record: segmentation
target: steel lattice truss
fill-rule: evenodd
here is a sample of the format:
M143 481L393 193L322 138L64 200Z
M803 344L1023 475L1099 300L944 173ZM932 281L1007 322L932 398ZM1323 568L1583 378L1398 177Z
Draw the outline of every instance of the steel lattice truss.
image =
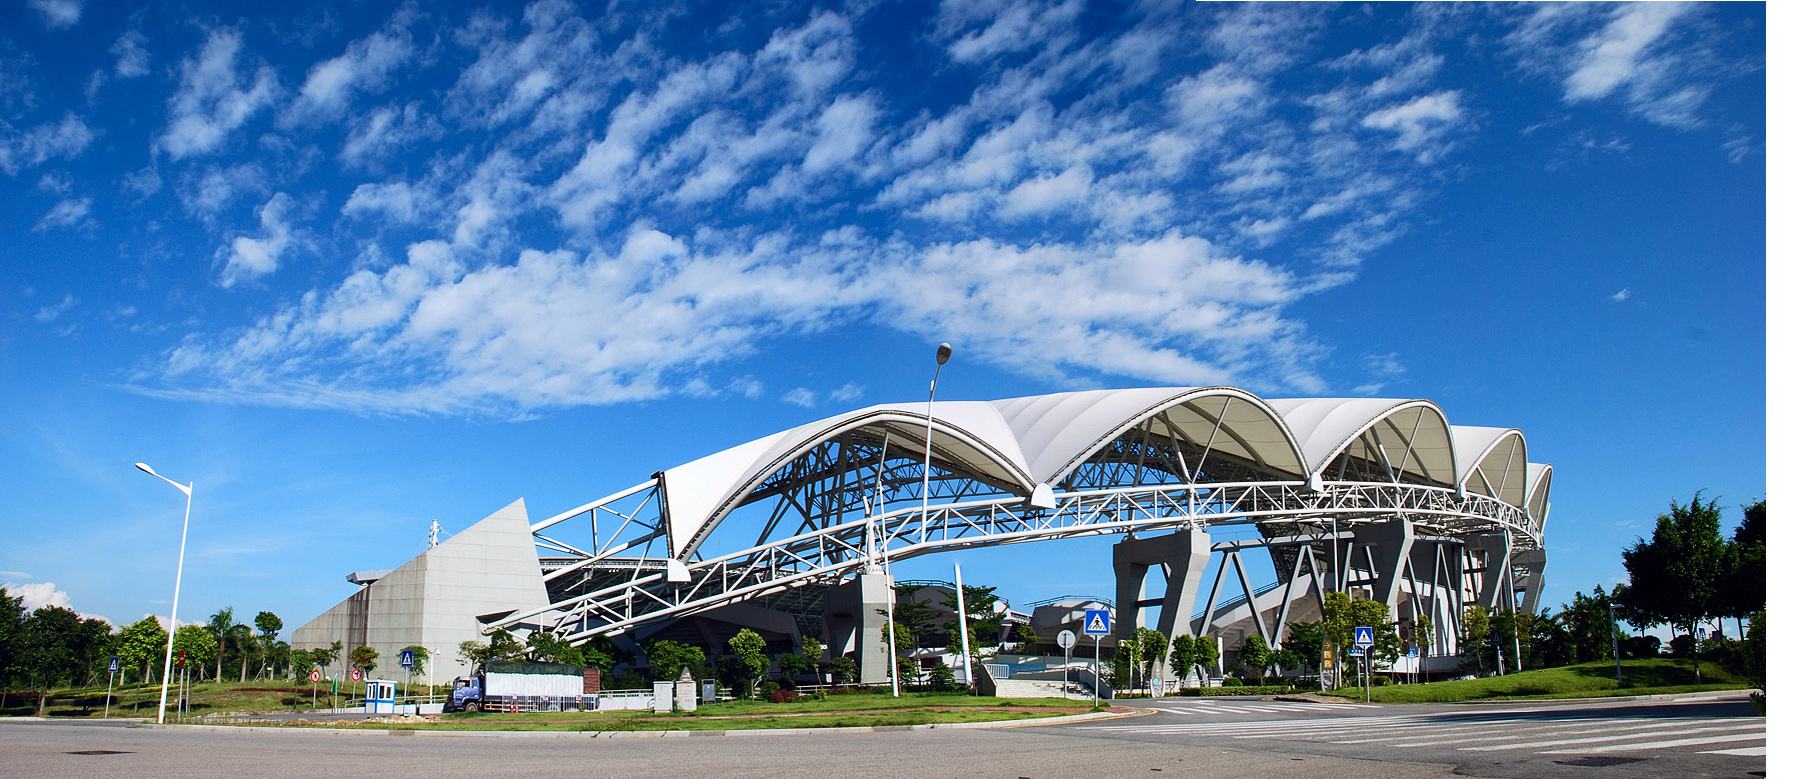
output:
M952 471L932 468L931 501L854 518L855 509L876 505L867 495L876 486L849 476L867 466L865 447L841 446L835 470L804 459L762 489L762 496L777 501L756 545L686 562L654 555L662 533L655 522L658 486L652 481L532 525L539 545L562 557L544 575L553 593L564 593L545 610L512 615L503 625L548 624L571 640L607 635L809 585L832 583L894 561L940 551L1094 535L1253 524L1269 535L1314 532L1333 518L1343 526L1402 518L1433 534L1447 536L1502 532L1518 550L1539 548L1542 529L1524 510L1488 497L1434 485L1382 482L1250 481L1135 485L1058 493L1053 507L1037 507L1021 496L990 497L992 487ZM888 462L876 496L883 502L920 502L921 464ZM543 533L563 524L588 525L592 544L587 551ZM770 541L786 514L800 515L796 532ZM1133 453L1121 445L1099 460L1116 460ZM601 541L602 515L618 525ZM566 586L578 577L586 586Z

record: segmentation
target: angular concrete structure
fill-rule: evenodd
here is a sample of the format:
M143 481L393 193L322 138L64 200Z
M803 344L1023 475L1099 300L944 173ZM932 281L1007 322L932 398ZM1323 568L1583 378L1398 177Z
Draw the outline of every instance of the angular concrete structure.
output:
M524 500L520 499L363 587L358 592L293 632L294 649L322 648L341 640L344 649L332 671L347 676L349 650L359 645L368 645L380 653L374 675L380 678L405 679L405 671L398 665L399 650L414 644L430 649L435 679L442 680L455 673L457 645L464 640L485 641L478 616L548 607L548 602Z

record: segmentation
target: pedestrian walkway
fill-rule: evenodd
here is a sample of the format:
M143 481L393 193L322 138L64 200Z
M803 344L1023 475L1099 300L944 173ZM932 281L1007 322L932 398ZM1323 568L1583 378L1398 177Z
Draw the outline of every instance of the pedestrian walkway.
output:
M1476 753L1524 752L1547 755L1578 755L1646 751L1686 751L1720 755L1765 756L1766 726L1765 717L1705 717L1683 716L1644 718L1593 716L1567 717L1550 710L1523 710L1476 716L1444 714L1384 716L1374 715L1247 721L1198 721L1159 717L1114 725L1083 727L1161 736L1195 736L1222 742L1293 741L1403 749L1429 749ZM1213 704L1208 706L1154 707L1159 711L1182 718L1225 714L1246 704ZM1318 705L1336 709L1336 705L1263 702L1254 705L1266 709Z

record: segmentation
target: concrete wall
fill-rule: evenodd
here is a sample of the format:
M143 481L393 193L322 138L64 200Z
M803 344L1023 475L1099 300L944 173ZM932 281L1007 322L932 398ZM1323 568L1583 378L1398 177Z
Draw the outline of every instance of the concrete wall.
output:
M380 653L374 676L403 681L407 676L398 663L399 650L416 643L431 650L432 675L439 683L463 671L456 656L458 643L467 640L485 641L477 616L547 606L548 601L522 498L416 557L294 631L293 646L297 649L328 647L332 641L343 641L344 649L334 671L347 678L348 652L363 643Z

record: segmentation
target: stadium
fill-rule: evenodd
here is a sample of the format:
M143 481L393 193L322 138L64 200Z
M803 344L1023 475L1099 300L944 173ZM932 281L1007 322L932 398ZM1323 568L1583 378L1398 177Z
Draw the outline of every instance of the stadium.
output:
M605 638L641 663L640 646L653 639L679 639L721 654L723 641L743 626L757 630L775 652L815 636L834 657L853 657L864 682L890 678L881 630L895 587L891 566L898 561L945 551L1114 535L1115 592L1077 594L1002 612L1046 636L1079 620L1080 609L1095 602L1113 606L1120 633L1144 624L1151 610L1162 634L1212 636L1229 652L1251 634L1278 648L1289 624L1320 616L1324 592L1341 591L1384 601L1400 624L1430 623L1432 634L1407 636L1431 657L1453 659L1465 605L1534 612L1543 587L1551 467L1530 461L1525 437L1518 428L1452 425L1445 410L1425 399L1323 398L1266 399L1232 387L1091 390L998 400L879 404L818 420L661 470L592 501L534 520L520 498L392 570L352 573L355 593L294 632L295 648L370 645L382 654L377 674L398 676L398 649L417 644L451 658L458 643L498 631L553 632L575 643Z

